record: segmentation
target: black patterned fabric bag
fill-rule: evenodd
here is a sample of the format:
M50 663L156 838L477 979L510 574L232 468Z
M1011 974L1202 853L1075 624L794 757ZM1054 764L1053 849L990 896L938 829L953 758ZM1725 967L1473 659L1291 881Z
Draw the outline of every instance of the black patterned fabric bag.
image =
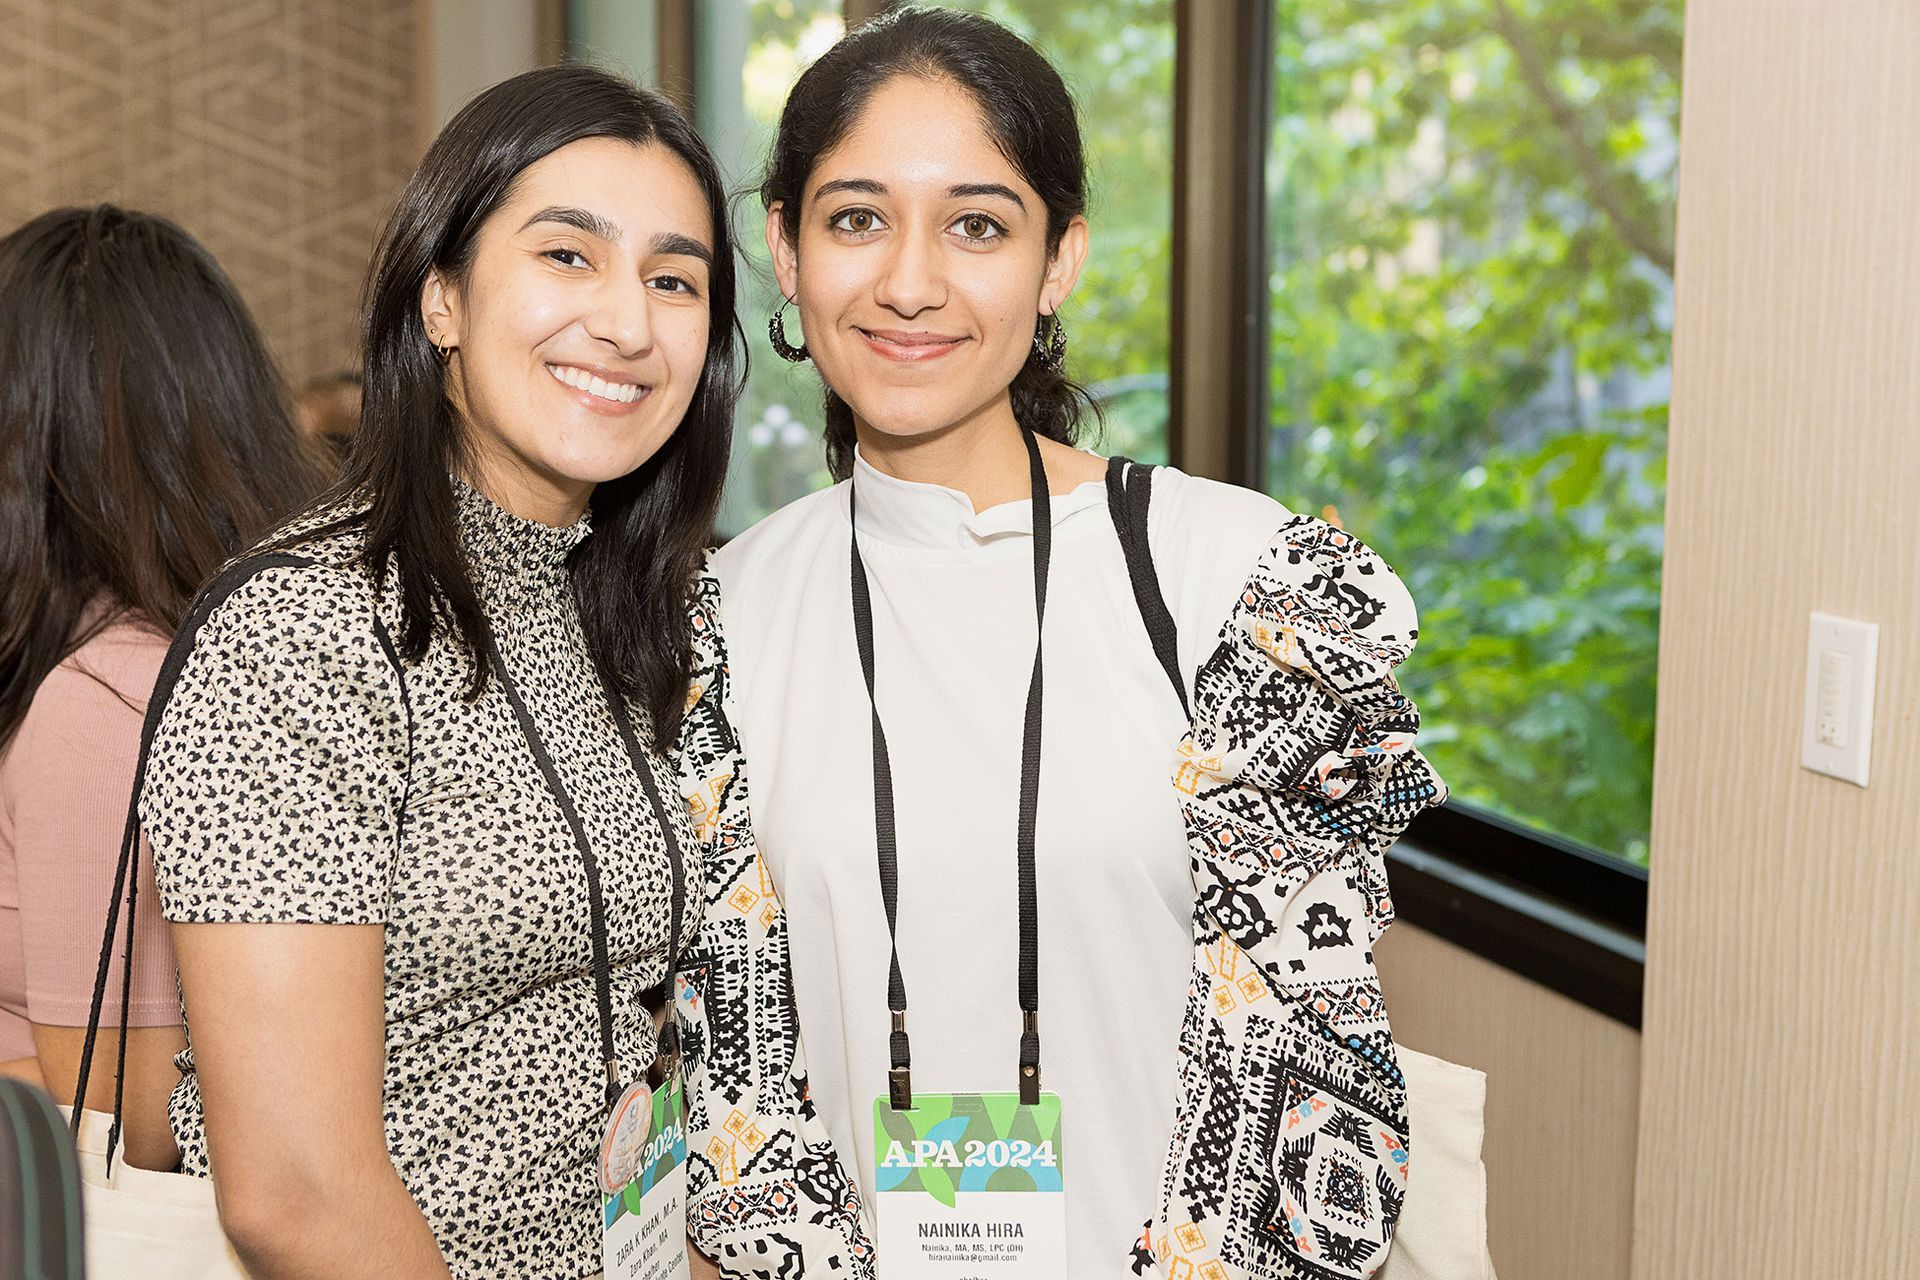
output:
M1421 810L1446 798L1443 784L1415 747L1419 714L1392 676L1418 639L1412 599L1391 569L1357 538L1318 519L1288 518L1247 581L1194 685L1190 729L1177 748L1171 771L1183 808L1195 893L1193 971L1183 1030L1176 1119L1159 1203L1135 1247L1133 1272L1201 1280L1366 1280L1385 1263L1406 1192L1409 1166L1408 1090L1396 1057L1371 948L1394 918L1383 854ZM1174 648L1145 545L1150 472L1121 462L1109 474L1110 495L1147 628L1166 664ZM1168 670L1184 702L1177 668Z

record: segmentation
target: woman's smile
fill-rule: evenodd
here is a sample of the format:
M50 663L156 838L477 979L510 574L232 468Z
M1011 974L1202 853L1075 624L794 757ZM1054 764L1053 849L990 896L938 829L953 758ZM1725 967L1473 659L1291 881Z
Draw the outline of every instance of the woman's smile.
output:
M909 331L890 329L871 329L854 326L870 350L883 358L904 363L922 363L935 360L956 350L966 341L965 337L922 331Z
M544 366L573 402L596 413L611 415L622 415L635 411L647 398L654 387L627 374L594 364L548 362Z

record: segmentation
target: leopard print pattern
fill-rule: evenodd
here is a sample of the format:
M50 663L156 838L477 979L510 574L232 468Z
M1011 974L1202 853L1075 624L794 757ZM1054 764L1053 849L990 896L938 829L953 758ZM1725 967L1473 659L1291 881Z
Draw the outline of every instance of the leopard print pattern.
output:
M355 534L308 538L291 550L317 563L260 570L214 608L193 646L154 739L141 804L166 917L187 924L278 922L383 925L385 933L384 1129L394 1167L423 1212L455 1277L575 1278L599 1272L599 1195L594 1167L606 1108L585 879L579 851L498 681L468 702L469 663L444 635L402 676L382 644L374 619L399 629L391 577L379 590L354 562ZM600 860L612 972L616 1045L623 1077L635 1080L656 1055L656 1037L641 994L667 979L670 879L664 838L601 692L570 591L567 557L590 534L587 521L562 529L518 519L456 480L459 528L497 644ZM169 1111L188 1173L209 1173L188 1006L188 1047ZM683 944L698 926L699 849L686 811L670 806L689 884ZM656 750L648 757L659 795L675 796L672 761Z

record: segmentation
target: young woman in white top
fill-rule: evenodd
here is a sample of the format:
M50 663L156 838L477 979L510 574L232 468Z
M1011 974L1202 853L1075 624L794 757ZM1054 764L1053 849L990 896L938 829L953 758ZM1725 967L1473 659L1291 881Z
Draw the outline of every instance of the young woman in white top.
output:
M857 30L814 64L791 91L762 190L775 269L803 333L774 318L775 346L816 365L827 387L828 456L841 483L780 510L715 556L737 756L719 763L789 914L796 1009L811 1050L813 1096L862 1192L888 1276L919 1275L915 1243L889 1231L889 1215L938 1214L888 1190L895 1103L944 1093L1045 1091L1060 1097L1067 1275L1364 1277L1384 1262L1407 1183L1406 1092L1382 1008L1370 947L1392 916L1381 853L1414 814L1444 793L1412 744L1417 716L1389 675L1417 636L1411 599L1389 568L1354 538L1256 493L1167 470L1119 467L1074 447L1086 404L1067 376L1061 312L1088 251L1085 172L1072 100L1042 56L991 21L952 12L901 10Z

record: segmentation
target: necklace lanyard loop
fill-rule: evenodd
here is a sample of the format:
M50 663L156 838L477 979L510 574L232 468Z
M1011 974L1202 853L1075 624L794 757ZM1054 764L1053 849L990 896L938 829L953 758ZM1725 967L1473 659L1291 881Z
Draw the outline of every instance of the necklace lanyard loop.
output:
M1052 545L1051 503L1043 460L1035 434L1022 427L1030 468L1036 631L1034 660L1025 707L1016 847L1019 943L1018 998L1022 1014L1017 1075L1021 1102L1030 1106L1039 1102L1041 1050L1038 1019L1038 928L1036 838L1041 756L1044 619ZM870 587L859 547L854 484L849 482L852 611L856 642L872 714L875 831L882 902L890 937L888 1005L891 1014L889 1104L898 1111L912 1107L910 1042L906 1026L907 1000L898 949L898 895L897 834L891 764L876 692L876 664Z
M599 863L579 814L559 775L535 722L497 649L491 655L492 672L507 698L546 784L563 812L580 856L587 884L591 942L602 1058L606 1073L606 1103L610 1110L623 1094L614 1035L609 950ZM624 702L602 675L601 688L634 772L640 781L664 840L670 868L671 899L667 973L671 982L683 918L685 890L683 853Z

